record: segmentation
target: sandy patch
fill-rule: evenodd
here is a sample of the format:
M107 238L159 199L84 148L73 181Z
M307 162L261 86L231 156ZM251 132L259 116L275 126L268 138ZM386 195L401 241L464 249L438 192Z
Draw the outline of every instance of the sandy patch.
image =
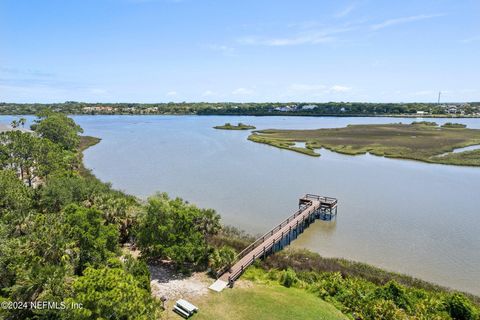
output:
M151 285L152 295L158 298L164 296L169 300L175 300L181 298L189 298L204 295L208 293L208 286L212 283L212 279L207 276L206 273L194 273L190 276L186 276L180 273L165 265L149 265L149 268L151 276Z

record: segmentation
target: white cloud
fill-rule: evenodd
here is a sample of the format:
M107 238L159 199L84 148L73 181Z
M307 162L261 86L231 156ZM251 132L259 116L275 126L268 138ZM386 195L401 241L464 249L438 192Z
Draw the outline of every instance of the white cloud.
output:
M179 94L175 91L168 91L166 95L171 97L176 96Z
M254 93L255 92L251 89L245 88L238 88L232 91L233 96L234 95L250 95Z
M405 17L403 17L391 19L386 20L378 24L372 25L371 28L373 30L379 30L387 27L396 25L401 24L423 20L439 17L444 16L444 14L423 14L421 15L417 15Z
M356 4L354 3L352 3L337 13L335 15L336 18L340 18L344 17L348 15L356 8Z
M320 30L309 30L292 36L286 37L279 37L273 38L253 36L245 37L238 39L239 44L250 45L277 46L282 46L303 45L308 44L312 45L335 41L333 40L337 39L333 36L341 33L348 32L354 28L348 27L344 27L342 28L335 28Z

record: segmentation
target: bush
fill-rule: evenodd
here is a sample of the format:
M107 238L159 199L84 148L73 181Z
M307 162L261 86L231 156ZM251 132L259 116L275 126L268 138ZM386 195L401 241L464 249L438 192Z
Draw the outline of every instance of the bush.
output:
M216 271L225 266L226 266L230 267L231 265L234 261L236 254L235 250L227 246L225 246L219 249L214 249L210 255L209 256L209 264L210 268L214 271Z
M466 128L467 126L468 125L457 123L453 123L449 122L444 124L440 127L447 128Z
M186 264L190 264L196 266L205 266L211 249L208 244L208 238L217 233L220 228L219 217L213 210L200 209L195 206L188 203L179 198L173 199L169 199L166 193L149 198L144 215L141 216L137 228L137 244L142 253L142 257L149 259L168 259L175 263L181 267Z
M288 288L297 283L298 282L298 278L294 270L293 270L289 268L289 269L283 271L280 277L280 284Z
M111 268L106 267L98 269L87 268L82 277L78 277L73 283L72 292L72 296L66 299L66 305L71 305L74 303L81 304L82 308L69 310L64 313L63 319L76 320L99 319L136 319L143 320L156 319L158 315L158 304L151 296L150 291L144 289L142 284L132 275L120 268Z
M479 319L478 314L474 307L468 299L463 295L458 293L454 293L447 298L446 303L446 308L452 318L456 320L475 320Z
M394 302L396 306L406 310L409 310L412 304L406 292L405 287L400 286L396 281L391 281L381 288L377 289L376 295L387 300L390 300Z

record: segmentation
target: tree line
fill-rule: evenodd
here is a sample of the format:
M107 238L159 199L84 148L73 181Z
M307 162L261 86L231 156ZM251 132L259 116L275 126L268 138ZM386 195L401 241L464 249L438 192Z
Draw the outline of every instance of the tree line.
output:
M434 103L377 103L355 102L321 102L317 103L307 102L280 102L246 103L224 102L213 103L203 102L180 102L158 103L91 103L68 101L63 103L53 103L49 104L31 103L22 104L14 103L0 103L0 114L15 114L19 115L32 114L47 111L61 112L67 114L174 114L221 115L256 115L260 116L275 115L317 116L326 115L348 116L357 115L369 116L374 115L404 115L415 114L420 111L428 114L437 115L448 114L449 110L445 106ZM458 112L462 111L466 115L480 114L480 102L473 102L468 104L462 104ZM293 109L287 112L280 109L290 105Z

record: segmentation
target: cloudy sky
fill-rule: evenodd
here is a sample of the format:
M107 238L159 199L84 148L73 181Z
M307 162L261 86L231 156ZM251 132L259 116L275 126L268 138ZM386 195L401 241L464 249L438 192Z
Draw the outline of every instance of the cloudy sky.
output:
M350 101L387 102L435 101L440 90L445 101L480 101L480 0L411 0L399 1L375 0L327 1L305 0L72 0L46 0L40 1L0 0L0 102L61 102L69 100L93 102L244 101Z

